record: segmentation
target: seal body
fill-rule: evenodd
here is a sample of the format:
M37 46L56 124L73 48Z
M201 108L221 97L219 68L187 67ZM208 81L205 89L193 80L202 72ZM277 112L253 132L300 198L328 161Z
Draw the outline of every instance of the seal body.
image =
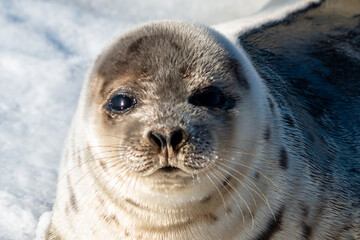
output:
M348 229L355 229L341 210L332 207L330 203L319 205L321 192L311 178L305 155L301 154L304 149L302 135L296 128L288 128L283 121L290 121L295 127L296 123L289 112L286 116L279 112L278 104L250 63L244 51L210 28L194 24L177 22L160 22L148 24L133 30L117 39L101 53L93 65L84 84L79 103L68 137L63 156L59 179L57 197L46 239L306 239L313 235L322 240L335 235L340 239L348 239L355 234Z

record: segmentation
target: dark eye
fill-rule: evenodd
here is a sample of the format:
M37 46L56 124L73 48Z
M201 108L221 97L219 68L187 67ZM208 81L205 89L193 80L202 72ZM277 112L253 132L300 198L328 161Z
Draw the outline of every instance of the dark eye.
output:
M221 90L215 87L210 87L206 88L196 92L191 96L190 97L188 101L192 104L198 106L202 106L215 109L229 109L233 107L233 102L229 99L227 99L221 91Z
M135 105L137 102L136 98L133 96L126 93L121 93L114 96L110 99L108 103L108 107L111 111L122 112L130 109L135 106Z

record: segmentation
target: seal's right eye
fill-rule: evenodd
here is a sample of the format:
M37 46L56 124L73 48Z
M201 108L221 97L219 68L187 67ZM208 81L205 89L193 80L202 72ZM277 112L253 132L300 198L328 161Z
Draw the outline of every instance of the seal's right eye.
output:
M119 112L124 112L132 108L136 105L137 101L135 97L126 93L121 93L114 96L109 100L108 104L108 108L110 111Z

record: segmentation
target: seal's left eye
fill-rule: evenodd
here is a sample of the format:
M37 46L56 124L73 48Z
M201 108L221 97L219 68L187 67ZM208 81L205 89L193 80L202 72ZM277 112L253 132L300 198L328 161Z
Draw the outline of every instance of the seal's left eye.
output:
M109 109L112 111L122 112L130 109L135 106L135 105L137 102L136 98L130 95L125 93L121 93L112 97L109 101L108 104Z
M194 93L193 95L189 97L188 102L196 106L200 106L205 107L212 109L228 109L232 108L234 104L233 103L231 99L225 97L223 93L219 88L215 87L210 87L203 89Z

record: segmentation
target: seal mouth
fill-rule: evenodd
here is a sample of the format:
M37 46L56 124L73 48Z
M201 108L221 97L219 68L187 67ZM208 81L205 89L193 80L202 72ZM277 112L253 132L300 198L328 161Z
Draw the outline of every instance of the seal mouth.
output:
M171 166L169 165L159 168L159 171L166 172L166 173L170 173L180 171L180 168Z

